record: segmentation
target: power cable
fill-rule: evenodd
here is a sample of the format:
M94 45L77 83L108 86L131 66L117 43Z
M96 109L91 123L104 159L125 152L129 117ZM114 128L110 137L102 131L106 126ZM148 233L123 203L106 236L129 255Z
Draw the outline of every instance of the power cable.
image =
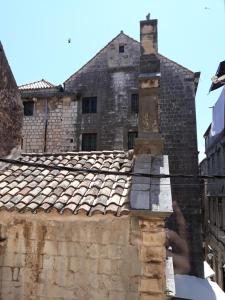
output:
M128 171L124 172L118 171L111 171L99 169L80 168L55 165L48 165L41 163L36 163L27 161L10 159L2 158L0 158L0 162L9 163L16 165L22 165L34 167L43 168L49 170L55 170L72 172L85 173L101 174L108 175L132 176L135 177L159 178L183 178L192 179L190 178L197 179L225 179L225 175L213 175L183 174L156 174L136 173Z

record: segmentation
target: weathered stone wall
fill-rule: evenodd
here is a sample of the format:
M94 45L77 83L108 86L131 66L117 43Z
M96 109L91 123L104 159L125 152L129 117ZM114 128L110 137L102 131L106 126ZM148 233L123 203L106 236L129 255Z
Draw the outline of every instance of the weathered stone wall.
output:
M6 156L10 154L13 150L15 151L19 150L21 143L21 134L23 117L22 112L22 104L16 83L5 55L5 54L2 46L0 42L0 157Z
M145 300L149 299L166 300L165 281L165 237L164 220L156 218L152 219L130 215L121 217L96 215L92 217L73 215L44 214L40 213L35 215L1 211L0 227L2 236L7 236L7 240L0 245L0 281L1 285L0 296L1 300L18 300L22 299L37 300L57 299L76 300L107 300Z
M170 174L189 174L193 175L198 174L198 163L197 140L196 127L195 104L195 93L194 74L174 62L167 59L161 56L161 88L160 95L161 131L165 139L165 152L169 157ZM187 179L177 178L171 180L172 186L173 201L177 202L185 218L186 236L189 242L191 265L191 273L203 276L203 267L202 263L203 251L202 252L201 206L198 181L195 179ZM168 225L179 231L179 222L175 216Z
M140 45L131 39L127 39L122 36L121 41L125 42L129 45L127 54L134 58L130 61L134 64L130 68L124 69L118 62L117 56L114 60L119 64L112 69L107 59L111 44L101 53L65 83L65 88L71 91L78 91L85 96L97 96L99 103L98 113L95 118L95 124L89 128L98 133L99 137L99 149L126 149L127 144L126 139L128 129L137 130L137 115L129 114L130 109L129 94L137 88L138 73L140 60ZM195 74L178 64L159 54L161 74L160 83L160 126L161 132L165 140L165 145L164 154L169 155L170 174L197 174L198 170L198 160L195 107ZM192 269L191 273L202 275L202 238L200 208L199 186L195 179L191 180L177 179L172 181L173 200L176 200L185 217L188 236ZM174 220L168 224L177 230L176 217ZM89 127L84 119L84 127L88 131ZM111 41L114 48L115 41Z
M77 102L72 100L71 97L53 97L49 98L38 98L34 103L34 112L33 116L24 116L23 133L23 143L22 147L24 152L33 152L37 153L48 152L56 152L73 150L77 148L77 140L75 132L75 125L77 121ZM27 101L24 98L23 101Z
M166 238L165 231L165 223L163 219L164 218L150 217L147 213L146 216L139 217L135 217L131 218L131 244L138 245L139 253L139 258L141 269L141 274L138 279L139 283L139 288L140 300L147 300L151 299L158 300L165 300L167 292L166 293L165 274L165 261L166 255L165 242Z
M131 113L130 97L132 93L138 93L138 80L140 57L140 44L121 33L94 58L68 80L65 83L65 91L79 93L80 99L63 107L64 115L62 129L61 145L57 150L81 150L81 133L97 133L98 137L97 144L97 150L127 149L127 136L129 131L137 131L137 114ZM198 168L195 107L195 94L194 73L159 54L161 67L160 90L160 125L162 134L165 139L165 154L169 155L170 173L197 174ZM173 200L177 201L184 215L187 225L192 262L192 272L201 276L202 271L202 254L200 204L198 184L195 180L172 180ZM89 114L82 114L82 97L88 97L97 95L97 113ZM124 45L125 53L119 53L119 45ZM56 148L50 146L46 151L51 151ZM52 128L60 128L60 125L53 125ZM172 227L177 228L175 219ZM49 135L57 136L49 131Z
M1 212L1 234L8 237L7 241L0 245L0 279L1 283L0 296L1 300L30 299L40 300L53 299L72 299L93 300L108 299L112 300L139 299L138 288L141 266L139 262L137 245L130 243L130 217L96 216L91 217L83 216L74 216L38 214L36 215Z
M78 103L78 111L79 117L76 126L76 133L79 138L83 132L89 133L93 132L98 133L97 150L113 150L127 149L128 145L127 135L129 131L137 131L137 114L131 112L131 94L138 93L138 86L139 50L139 43L133 40L122 33L108 45L91 61L74 76L73 76L65 84L66 91L80 92L81 97L97 96L97 114L82 114L81 100ZM124 53L119 53L119 45L124 45ZM80 148L78 143L78 149Z

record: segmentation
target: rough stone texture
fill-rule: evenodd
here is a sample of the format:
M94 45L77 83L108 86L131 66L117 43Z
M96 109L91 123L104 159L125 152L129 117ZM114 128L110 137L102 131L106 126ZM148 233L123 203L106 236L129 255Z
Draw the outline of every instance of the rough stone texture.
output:
M46 96L42 95L34 102L34 112L33 116L24 116L23 135L23 151L39 153L44 152L52 152L67 151L77 149L77 141L74 124L77 122L77 101L74 101L73 97L69 96L49 96L46 90ZM22 98L23 101L30 100L30 98Z
M138 93L138 76L140 47L138 42L121 33L104 48L94 59L89 62L78 72L65 82L65 90L80 92L81 97L97 96L97 114L81 114L81 101L78 102L78 109L80 120L76 125L76 132L78 137L84 132L97 132L98 136L97 150L112 149L127 149L127 137L129 131L137 131L137 114L131 112L131 106L130 102L131 94ZM118 49L121 44L125 46L125 52L120 54Z
M119 218L108 216L96 216L89 218L85 216L71 216L48 214L39 214L35 215L1 212L1 234L8 237L7 241L0 245L0 275L1 287L0 296L2 300L21 299L29 299L42 300L50 299L85 300L96 299L125 300L129 299L134 300L142 299L146 296L152 295L152 299L165 299L165 281L164 266L165 250L164 246L165 238L163 223L158 220L142 220L136 217L127 216Z
M150 218L148 214L144 216L140 217L133 217L131 224L132 231L131 232L131 243L139 246L138 248L139 260L141 264L141 275L139 278L139 285L138 289L140 293L140 299L149 299L162 300L166 299L166 286L165 275L166 263L165 234L165 223L163 219L155 217L156 218Z
M161 58L161 89L160 98L161 104L160 108L161 116L161 131L165 139L165 152L169 157L170 174L198 174L198 160L195 111L195 87L194 74L166 58ZM171 179L173 200L177 202L185 218L189 241L191 263L192 267L191 273L203 276L203 267L202 262L203 255L202 248L201 211L201 206L198 183L196 179L187 179L178 178ZM172 220L168 225L177 228L176 220Z
M205 259L211 266L215 273L214 279L223 290L224 288L224 276L225 248L224 234L225 230L225 180L223 179L214 178L205 180L202 186L202 197L203 219L204 232L205 252ZM224 167L225 157L225 149L224 145L225 139L224 134L224 130L218 134L213 136L211 134L211 126L209 126L204 136L205 140L205 149L206 157L200 164L200 169L201 175L225 175ZM213 256L209 259L211 254Z
M70 144L68 140L63 142L58 150L81 150L81 133L97 133L97 150L127 149L127 136L129 131L137 131L137 114L131 113L130 97L132 93L138 93L138 81L140 58L140 44L123 33L121 33L81 69L69 78L64 84L66 91L79 93L80 99L68 105L67 112L72 111L75 104L73 117L67 121L66 113L64 124L68 123L68 129L64 131L64 139L74 139L74 143ZM187 69L159 54L161 72L160 85L160 128L165 141L164 153L169 156L170 173L197 174L198 170L195 107L195 74ZM173 200L177 201L184 215L188 225L192 264L192 273L202 276L202 256L201 225L199 191L195 181L189 180L177 179L172 181ZM88 97L97 95L97 114L82 114L82 97ZM121 44L125 46L125 52L120 54L118 48ZM54 127L59 128L63 125L59 124ZM140 62L145 66L145 61ZM42 151L39 146L38 152ZM49 152L53 149L49 147Z
M22 114L22 104L16 83L4 52L2 44L0 42L0 142L0 157L9 155L13 151L19 150L21 143L21 135L23 115Z

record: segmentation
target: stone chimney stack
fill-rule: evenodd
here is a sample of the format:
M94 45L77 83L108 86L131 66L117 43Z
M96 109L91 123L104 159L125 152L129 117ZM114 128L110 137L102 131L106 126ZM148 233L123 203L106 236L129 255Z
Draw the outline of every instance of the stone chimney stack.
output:
M0 158L5 157L14 157L18 155L20 151L21 141L22 135L22 123L23 119L22 104L20 96L17 85L11 70L4 52L3 46L0 41Z
M159 114L160 98L159 94L160 90L160 61L157 56L158 52L157 31L157 20L151 20L149 17L145 20L140 22L140 45L141 49L139 83L139 112L138 135L135 144L135 154L145 154L160 155L163 151L163 140L160 134L160 121Z

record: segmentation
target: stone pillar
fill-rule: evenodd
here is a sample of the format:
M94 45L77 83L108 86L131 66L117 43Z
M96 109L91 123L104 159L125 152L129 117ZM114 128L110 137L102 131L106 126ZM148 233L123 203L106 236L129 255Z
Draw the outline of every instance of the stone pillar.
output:
M165 299L166 288L165 281L165 261L166 257L165 242L165 238L164 221L161 219L152 217L151 219L141 218L139 220L139 224L141 232L141 238L142 242L139 248L139 258L141 262L142 275L140 279L139 291L141 296L140 299L143 300L147 300L151 299L160 300Z
M146 20L140 22L140 33L141 49L140 63L139 86L139 106L138 137L135 142L135 154L162 154L163 148L163 140L160 134L159 113L159 107L160 71L160 61L157 55L158 50L157 35L157 20Z
M163 149L163 140L160 133L159 115L160 69L160 61L157 55L157 20L146 20L140 22L141 55L140 60L139 89L139 107L138 130L138 137L135 142L135 146L134 150L135 156L134 173L146 173L146 177L133 177L130 201L133 217L138 220L140 234L139 239L139 258L142 272L139 281L139 290L140 300L164 300L167 298L166 275L166 250L165 245L166 241L165 226L165 218L169 216L172 212L172 204L170 182L169 178L152 178L147 175L156 174L154 175L169 174L168 158L162 155Z
M22 136L22 121L23 119L22 104L20 96L15 79L14 78L6 57L1 42L0 44L0 142L0 157L13 156L17 155L20 151L21 142Z

